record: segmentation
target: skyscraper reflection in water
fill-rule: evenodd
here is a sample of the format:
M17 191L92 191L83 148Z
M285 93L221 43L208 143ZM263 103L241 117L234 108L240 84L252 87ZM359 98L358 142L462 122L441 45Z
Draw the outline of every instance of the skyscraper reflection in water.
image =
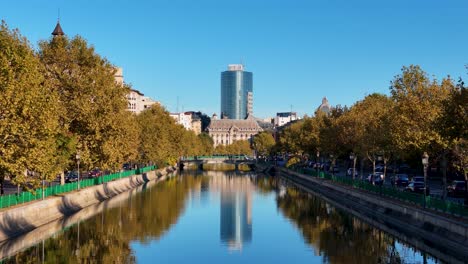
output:
M210 185L220 191L220 238L222 243L228 246L229 250L241 250L244 244L252 241L252 219L251 215L252 205L252 191L253 185L247 175L239 177L223 176L213 176Z

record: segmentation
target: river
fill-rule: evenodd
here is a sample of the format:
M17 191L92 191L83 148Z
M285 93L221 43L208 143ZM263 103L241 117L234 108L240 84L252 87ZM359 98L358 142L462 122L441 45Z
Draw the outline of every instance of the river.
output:
M92 216L74 216L79 219L73 224L3 259L3 263L242 263L437 263L442 261L407 244L310 194L304 192L275 177L261 176L250 172L186 171L163 182L146 186L139 192L105 205ZM26 238L19 238L14 242L3 244L1 250L5 252Z

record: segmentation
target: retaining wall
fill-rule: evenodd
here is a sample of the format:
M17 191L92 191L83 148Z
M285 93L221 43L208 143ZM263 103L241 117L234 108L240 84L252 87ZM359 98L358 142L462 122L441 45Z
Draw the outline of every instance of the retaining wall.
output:
M131 176L99 185L86 188L80 190L49 198L40 201L36 201L0 212L0 241L3 241L15 237L58 219L72 214L91 205L98 203L124 192L130 190L147 182L158 178L175 171L176 167L169 167L137 175Z
M453 249L463 253L468 258L468 224L463 221L459 221L421 209L401 203L372 194L359 191L354 191L338 184L335 184L326 180L311 177L282 168L279 168L281 172L291 177L296 177L314 186L317 191L330 199L344 202L343 199L347 201L356 201L352 207L356 210L365 214L369 213L393 220L402 224L400 226L417 233L424 238L436 244L443 243Z

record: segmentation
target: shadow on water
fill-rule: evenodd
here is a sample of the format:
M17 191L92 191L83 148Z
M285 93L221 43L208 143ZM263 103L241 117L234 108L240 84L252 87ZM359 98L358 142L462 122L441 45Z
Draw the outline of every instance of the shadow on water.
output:
M96 205L88 207L72 215L39 228L18 238L0 244L1 263L133 263L137 261L130 243L137 241L144 245L162 239L184 212L191 195L200 195L201 201L205 191L220 193L220 221L219 240L230 250L239 250L243 245L255 243L252 228L252 193L258 193L265 197L273 194L276 208L292 224L296 226L308 247L323 258L323 263L412 263L417 255L421 263L436 262L463 263L449 254L445 254L438 249L424 244L419 245L417 236L411 237L391 228L384 222L353 215L338 205L325 201L317 195L305 192L278 177L270 177L249 172L219 171L186 171L181 175L156 184L153 180L137 188ZM269 243L285 243L286 249L288 241L269 241ZM269 225L255 222L256 225ZM430 256L422 251L431 252Z
M407 259L419 254L422 263L434 262L459 263L466 263L466 260L443 248L438 247L429 241L425 241L415 234L407 234L386 219L375 219L359 213L330 200L326 201L320 195L303 191L294 183L286 179L278 177L257 177L257 186L265 191L270 190L277 192L276 200L280 212L289 219L298 227L307 243L319 254L323 255L329 263L408 263Z
M134 263L135 259L130 248L130 242L136 240L144 242L161 236L175 223L183 211L187 192L195 185L200 184L201 178L192 177L180 183L176 183L177 179L173 177L158 183L152 180L136 188L118 195L98 204L87 207L74 214L40 227L17 238L5 241L0 244L0 258L3 263L38 263L43 261L47 263L79 263L83 262L110 263ZM44 245L46 254L41 253ZM140 208L145 208L144 212ZM70 204L66 206L74 206Z

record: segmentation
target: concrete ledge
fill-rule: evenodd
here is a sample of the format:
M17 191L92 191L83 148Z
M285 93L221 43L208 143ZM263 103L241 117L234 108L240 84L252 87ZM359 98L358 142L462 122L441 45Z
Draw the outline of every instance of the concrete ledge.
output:
M169 167L129 177L86 188L60 196L50 197L44 200L34 202L8 210L0 212L0 241L2 241L15 237L58 219L65 217L91 205L98 203L150 181L158 178L172 172L176 171L176 167Z

